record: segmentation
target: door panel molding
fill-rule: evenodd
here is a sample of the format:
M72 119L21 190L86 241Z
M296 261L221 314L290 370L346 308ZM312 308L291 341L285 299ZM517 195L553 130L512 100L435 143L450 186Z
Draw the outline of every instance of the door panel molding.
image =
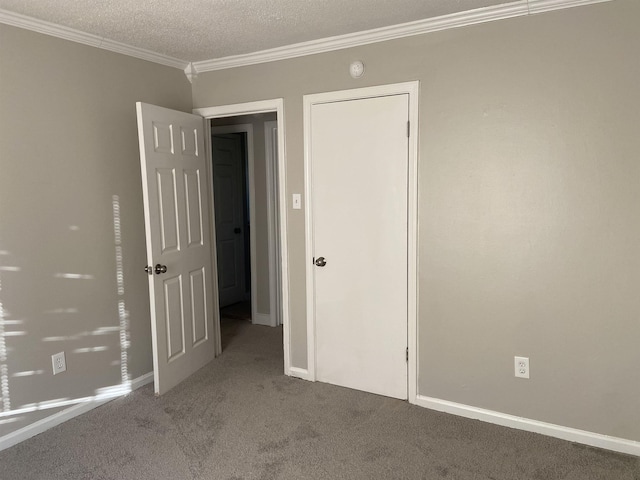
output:
M408 318L407 322L408 368L408 399L410 403L416 403L418 366L417 335L417 239L418 231L417 200L418 122L418 103L419 81L307 95L303 96L304 160L304 170L305 180L304 184L305 220L307 332L307 365L306 378L316 382L316 333L314 302L315 298L314 267L312 263L314 248L313 240L314 236L312 211L311 132L311 119L312 107L319 104L403 94L409 95L408 186L408 232L408 243L407 247L408 259Z

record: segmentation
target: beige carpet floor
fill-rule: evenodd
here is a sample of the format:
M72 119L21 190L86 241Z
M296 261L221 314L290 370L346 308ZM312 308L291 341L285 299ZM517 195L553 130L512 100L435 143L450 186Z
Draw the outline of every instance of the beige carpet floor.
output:
M225 350L219 358L164 396L156 399L149 385L0 453L0 480L156 480L160 479L183 480L199 479L240 480L301 479L540 480L640 480L640 459L428 410L400 401L334 386L289 378L283 375L282 330L253 325L246 321L225 321L223 325Z

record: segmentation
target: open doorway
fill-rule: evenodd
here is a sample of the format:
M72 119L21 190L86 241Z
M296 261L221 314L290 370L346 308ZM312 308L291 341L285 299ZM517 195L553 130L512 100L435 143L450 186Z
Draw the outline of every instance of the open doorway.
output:
M214 199L215 237L222 350L241 322L275 327L281 324L280 303L277 292L280 276L279 247L277 231L277 215L278 205L276 176L277 151L274 147L272 127L277 129L277 112L254 114L210 119L211 133L211 153Z
M270 296L276 300L268 303L276 307L270 311L270 326L282 326L282 335L284 359L284 374L303 377L305 371L291 366L291 333L290 329L288 263L286 164L284 124L284 101L280 98L274 99L235 104L196 108L192 112L205 118L210 129L212 120L221 119L228 125L242 120L230 120L241 116L250 117L257 114L274 113L276 120L265 125L265 138L267 157L271 160L266 162L270 180L265 183L271 192L268 203L271 214L268 224L270 228L270 236L274 241L269 243L268 263L274 265L270 272L276 279L269 282ZM222 353L220 315L214 317L214 328L217 341L216 354ZM217 255L212 258L214 271L217 271ZM215 226L210 222L212 238L215 238ZM215 253L215 242L211 242L213 252ZM212 180L208 192L212 193ZM253 144L248 142L248 152ZM213 291L217 292L217 283Z
M214 215L215 221L219 306L222 311L233 312L237 317L252 321L251 282L252 259L250 241L250 230L252 226L250 211L247 138L251 125L230 125L218 126L212 121L211 135L212 167L214 199Z

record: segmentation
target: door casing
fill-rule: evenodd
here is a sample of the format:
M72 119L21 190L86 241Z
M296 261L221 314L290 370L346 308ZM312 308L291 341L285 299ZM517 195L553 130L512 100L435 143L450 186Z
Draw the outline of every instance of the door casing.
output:
M299 377L316 382L316 325L314 303L315 286L314 281L314 268L312 260L314 250L313 237L311 152L310 144L311 134L311 112L313 105L335 102L402 94L409 94L409 124L408 128L409 140L408 171L408 279L408 317L407 321L408 343L408 399L410 403L416 403L418 366L417 335L417 289L418 283L417 272L418 220L417 211L418 203L417 176L418 152L418 103L419 81L307 95L303 97L304 113L304 151L305 197L306 279L307 330L307 370L296 369Z
M279 217L277 196L278 184L277 176L278 166L278 121L266 121L264 125L266 169L267 175L268 220L269 266L270 278L269 282L270 288L270 296L271 326L277 326L282 324L282 313L281 299L278 293L278 289L281 282L280 277L281 273L278 267L280 254L279 236L277 232L277 226L279 223Z
M277 139L278 145L276 169L275 175L277 179L278 215L279 223L278 227L280 239L279 245L280 269L279 284L277 288L280 294L281 322L283 326L284 374L295 376L296 369L292 369L290 362L290 329L289 296L289 278L287 228L286 163L284 117L284 101L283 98L193 109L194 114L200 115L206 119L221 118L264 113L277 112ZM219 316L214 326L216 331L217 343L217 354L222 353ZM211 210L213 212L213 177L209 174L209 198ZM212 257L214 265L214 272L217 272L217 258L215 248L215 242L212 242ZM206 142L208 159L212 157L210 142ZM215 238L215 222L211 221L211 238ZM205 135L211 137L210 124L209 129L205 131ZM270 311L275 307L270 305ZM253 284L252 291L256 291Z

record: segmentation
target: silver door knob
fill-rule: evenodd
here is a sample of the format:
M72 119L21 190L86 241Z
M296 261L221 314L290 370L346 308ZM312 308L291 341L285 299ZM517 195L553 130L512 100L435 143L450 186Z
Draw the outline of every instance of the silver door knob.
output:
M155 273L158 274L162 274L167 272L167 267L166 265L156 264L155 269Z
M153 273L153 266L149 265L148 265L144 267L144 271L150 275L154 274Z
M320 257L315 260L315 265L320 267L324 267L325 266L327 262L326 262L324 257Z

